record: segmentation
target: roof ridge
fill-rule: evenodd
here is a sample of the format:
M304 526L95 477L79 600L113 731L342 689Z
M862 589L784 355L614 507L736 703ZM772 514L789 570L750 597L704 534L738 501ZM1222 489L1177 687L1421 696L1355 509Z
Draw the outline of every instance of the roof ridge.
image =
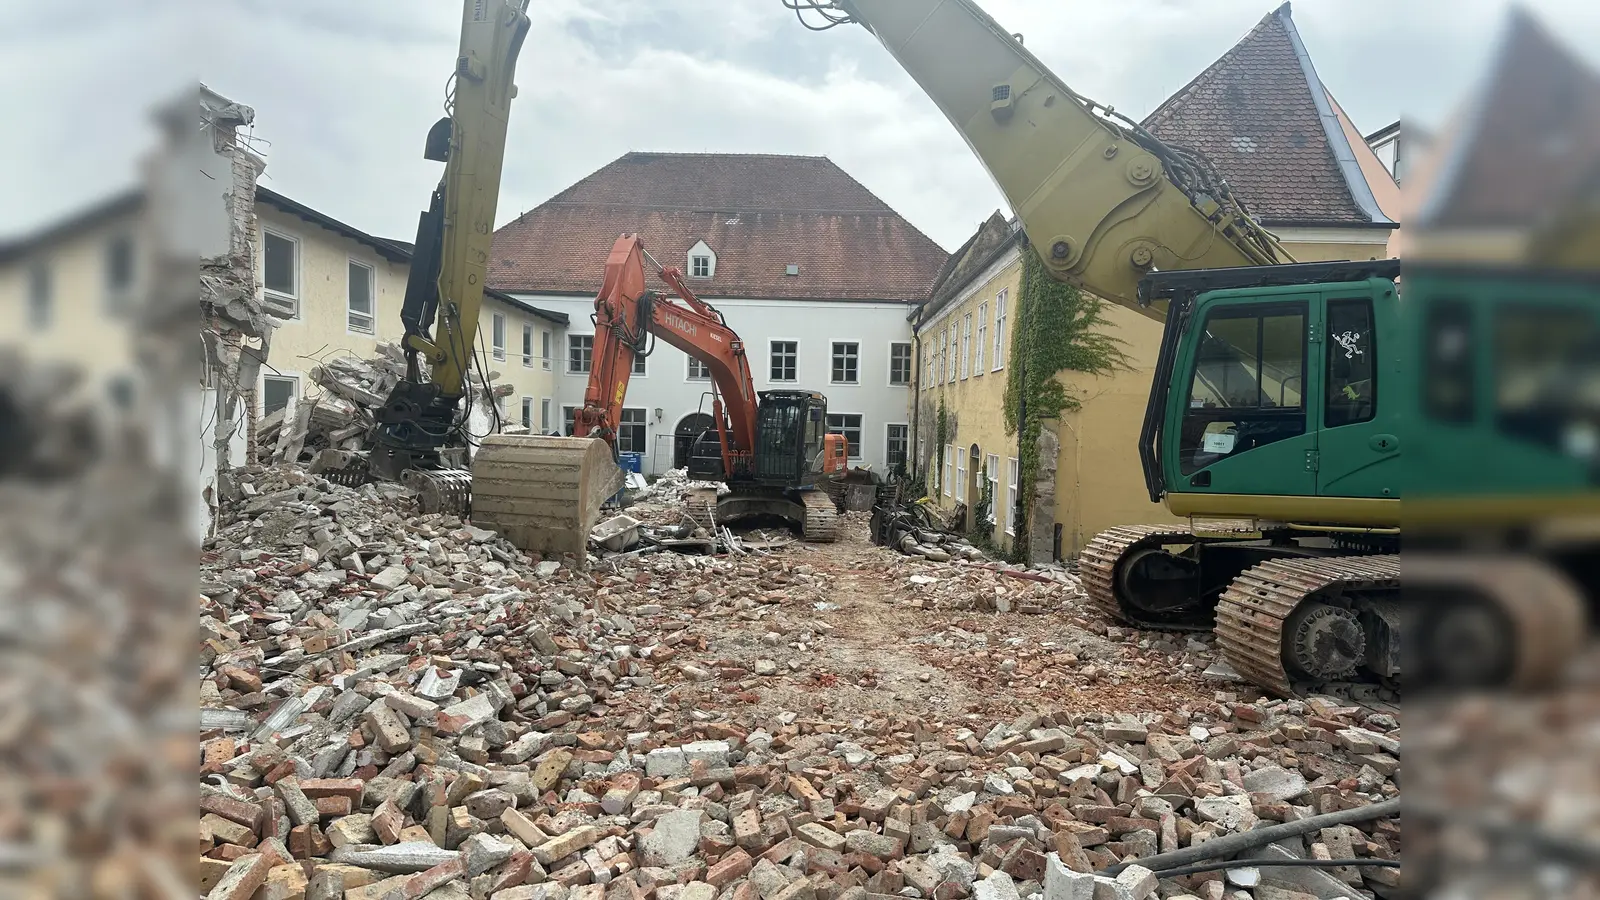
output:
M681 151L629 150L612 162L634 155L689 157L758 157L792 159L831 160L825 155L791 154L760 151Z
M810 215L867 215L883 217L903 218L890 207L866 209L781 207L761 206L717 206L687 206L671 204L651 204L617 201L565 200L550 199L534 209L556 206L579 207L600 207L689 212L713 214L751 214L764 213Z
M1289 4L1287 0L1275 14L1279 16L1296 57L1338 170L1351 200L1362 214L1375 224L1398 224L1381 209L1369 183L1361 169L1353 148L1340 122L1331 93L1323 83L1289 13Z

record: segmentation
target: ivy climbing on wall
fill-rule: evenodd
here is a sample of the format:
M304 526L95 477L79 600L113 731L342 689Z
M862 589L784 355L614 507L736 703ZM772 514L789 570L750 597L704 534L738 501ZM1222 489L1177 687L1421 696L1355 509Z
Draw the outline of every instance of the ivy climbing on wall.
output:
M1121 340L1105 332L1104 301L1051 277L1037 255L1025 247L1020 295L1013 313L1013 327L1004 408L1007 433L1019 436L1019 488L1012 556L1025 558L1032 514L1033 490L1039 466L1038 443L1042 422L1081 407L1081 401L1056 376L1065 370L1104 376L1130 367Z
M950 439L950 417L942 393L939 398L936 419L934 454L931 466L934 474L933 482L934 486L932 493L936 497L943 489L943 479L945 446Z

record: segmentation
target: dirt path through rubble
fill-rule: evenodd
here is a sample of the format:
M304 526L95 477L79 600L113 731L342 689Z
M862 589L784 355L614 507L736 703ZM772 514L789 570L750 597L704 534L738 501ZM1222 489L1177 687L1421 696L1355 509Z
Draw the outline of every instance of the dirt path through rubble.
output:
M887 713L949 721L965 717L988 722L1045 709L1156 711L1209 697L1212 688L1196 678L1172 679L1176 666L1138 660L1138 648L1077 627L1068 615L1055 611L1042 615L921 609L903 602L910 562L870 544L862 522L851 521L837 544L796 546L783 554L784 561L816 571L823 588L746 615L699 621L709 640L704 661L757 673L776 672L753 680L739 679L738 697L769 717L785 712L837 721L878 718ZM1147 672L1127 678L1131 663Z

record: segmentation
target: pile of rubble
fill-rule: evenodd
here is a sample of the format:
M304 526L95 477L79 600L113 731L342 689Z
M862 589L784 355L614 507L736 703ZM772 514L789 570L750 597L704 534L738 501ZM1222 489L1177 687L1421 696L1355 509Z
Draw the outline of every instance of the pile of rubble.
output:
M762 685L788 684L813 692L839 677L804 664L803 648L784 667L740 662L718 624L815 619L838 589L833 571L814 564L830 547L742 557L654 554L579 571L527 557L494 534L443 516L417 516L395 487L344 488L292 468L241 470L217 536L202 556L201 891L218 900L485 898L497 900L875 900L898 897L995 900L1179 897L1287 899L1392 895L1398 870L1383 867L1308 869L1231 864L1230 870L1166 876L1136 864L1113 876L1094 873L1275 823L1367 807L1398 796L1399 724L1391 717L1327 700L1246 702L1227 694L1152 702L1137 713L1086 713L1038 701L1032 711L998 720L981 705L934 718L890 708L851 714L770 709ZM1400 849L1398 821L1385 818L1319 828L1254 851L1265 857L1395 860ZM821 623L776 639L816 649L851 637ZM1058 589L1056 582L1011 579L1024 591Z
M300 462L324 450L359 451L369 449L376 433L375 411L383 407L394 387L405 377L405 353L393 342L378 342L376 356L367 360L345 355L322 362L310 370L309 378L321 391L300 399L297 403L263 417L256 429L256 441L261 459L276 462ZM497 403L512 394L514 385L497 381L497 373L490 372L491 389L486 392L477 372L469 373L477 402L473 405L488 411L484 397L493 397ZM526 429L503 423L504 433L526 433ZM480 425L473 433L482 433L485 429Z
M906 576L901 598L906 604L921 609L976 610L1035 614L1060 610L1068 603L1087 597L1076 575L1056 566L1032 569L1002 565L958 565L935 567Z

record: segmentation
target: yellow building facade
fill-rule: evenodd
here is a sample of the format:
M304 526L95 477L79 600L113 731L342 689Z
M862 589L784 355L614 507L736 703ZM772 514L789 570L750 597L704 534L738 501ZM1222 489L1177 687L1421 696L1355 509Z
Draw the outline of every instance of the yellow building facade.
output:
M380 342L399 343L404 333L401 314L410 264L409 247L399 242L373 237L271 191L258 189L254 238L257 276L267 308L282 321L272 334L270 350L256 390L256 414L260 416L321 392L311 379L312 368L339 357L373 358ZM488 356L491 382L512 385L512 393L500 402L507 429L527 425L532 431L550 431L562 427L555 389L567 316L539 309L495 291L485 295L479 326L480 346Z
M107 409L130 411L138 399L139 374L129 324L147 284L149 263L141 257L140 233L144 199L137 193L120 195L46 229L0 248L0 347L18 352L24 359L71 364L84 374L76 392L80 400L106 405Z

